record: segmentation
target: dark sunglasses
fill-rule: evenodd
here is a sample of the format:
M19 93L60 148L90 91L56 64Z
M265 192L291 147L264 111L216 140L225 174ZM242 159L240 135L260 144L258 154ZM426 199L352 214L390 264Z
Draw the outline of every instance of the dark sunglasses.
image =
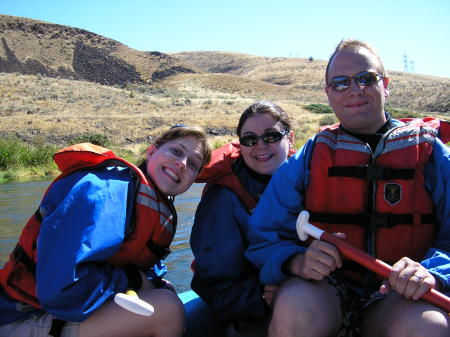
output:
M328 86L332 88L332 90L337 91L343 91L349 88L351 84L351 81L353 78L360 87L370 87L376 84L379 80L383 78L384 76L375 72L364 71L355 75L354 77L344 76L340 76L334 77L329 81Z
M266 144L274 143L279 142L282 138L284 136L290 132L288 130L284 130L279 132L273 131L267 132L261 135L262 136L252 135L247 135L239 138L239 141L241 145L249 147L255 146L258 142L259 139L263 139L261 140Z

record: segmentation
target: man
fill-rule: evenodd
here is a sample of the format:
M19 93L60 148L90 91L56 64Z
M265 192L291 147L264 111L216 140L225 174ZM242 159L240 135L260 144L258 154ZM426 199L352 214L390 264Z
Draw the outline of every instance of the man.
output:
M276 172L252 216L250 224L250 245L246 255L260 270L262 284L282 284L273 302L273 315L269 328L268 336L425 336L449 336L449 316L440 309L419 299L431 287L448 294L450 286L450 151L437 136L439 132L448 132L448 125L435 119L420 119L404 122L392 119L384 107L388 92L389 78L376 51L369 44L355 40L344 40L338 46L328 62L326 73L326 91L330 105L341 124L325 128L305 144L303 148ZM394 266L388 280L381 280L372 273L343 258L334 246L318 240L301 243L297 236L295 225L298 214L303 208L311 213L310 222Z

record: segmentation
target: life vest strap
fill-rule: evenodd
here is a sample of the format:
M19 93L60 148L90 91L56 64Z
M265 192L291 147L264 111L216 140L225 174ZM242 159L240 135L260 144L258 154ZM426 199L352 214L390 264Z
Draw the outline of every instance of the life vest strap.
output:
M16 245L16 246L13 251L12 254L13 257L16 262L20 262L24 264L28 270L34 274L35 274L36 268L36 264L31 257L28 256L25 251L20 245Z
M162 260L166 258L171 252L169 248L160 246L155 243L150 239L147 243L148 248L160 259Z
M34 215L39 222L42 222L43 218L41 213L40 212L40 208L39 208L35 211Z
M67 322L63 320L55 318L52 319L51 327L48 333L49 336L58 337L60 337L64 326Z
M349 177L360 178L368 180L381 180L404 179L413 179L415 174L415 169L400 169L381 167L375 167L371 165L365 166L335 166L329 167L328 172L328 177Z
M310 212L310 220L315 222L335 224L353 224L368 227L376 227L391 228L396 225L403 224L417 224L417 215L413 214L387 214L373 213L351 214L324 213L320 212ZM420 214L420 223L425 224L431 224L436 222L436 218L434 214Z

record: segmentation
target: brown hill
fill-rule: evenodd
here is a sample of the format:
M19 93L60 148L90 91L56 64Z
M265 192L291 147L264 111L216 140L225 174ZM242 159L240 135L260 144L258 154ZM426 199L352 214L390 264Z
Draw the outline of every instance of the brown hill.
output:
M313 134L321 124L333 122L333 116L314 113L304 108L309 103L328 103L323 88L324 61L293 58L272 58L222 52L200 52L167 54L134 50L116 41L80 29L23 18L0 15L0 137L16 137L31 143L45 142L63 146L84 134L102 134L115 144L133 149L147 143L168 126L178 123L201 125L221 141L232 139L241 112L250 104L259 100L271 100L281 105L293 117L298 145ZM450 79L393 72L390 105L395 108L402 108L415 113L436 115L448 119L450 108Z
M221 52L194 52L170 53L183 61L207 72L238 75L243 78L262 81L278 85L301 90L306 94L323 97L319 102L326 102L323 92L325 83L324 77L326 61L297 58L281 58L261 57L237 53ZM390 93L389 104L394 107L425 112L433 112L443 113L450 112L450 79L393 71L389 71L390 79Z
M67 78L90 81L108 85L122 85L129 82L143 83L161 79L181 72L194 73L199 71L166 54L155 52L145 52L132 49L114 40L81 29L24 18L5 15L0 15L0 72L15 72L26 74L40 74L52 77Z

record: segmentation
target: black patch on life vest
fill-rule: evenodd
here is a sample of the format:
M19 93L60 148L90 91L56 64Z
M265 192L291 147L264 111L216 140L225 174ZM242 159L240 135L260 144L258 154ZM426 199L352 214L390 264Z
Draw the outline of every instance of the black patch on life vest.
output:
M386 183L384 187L384 197L387 202L392 206L398 203L401 199L402 193L402 189L400 184L394 183Z

